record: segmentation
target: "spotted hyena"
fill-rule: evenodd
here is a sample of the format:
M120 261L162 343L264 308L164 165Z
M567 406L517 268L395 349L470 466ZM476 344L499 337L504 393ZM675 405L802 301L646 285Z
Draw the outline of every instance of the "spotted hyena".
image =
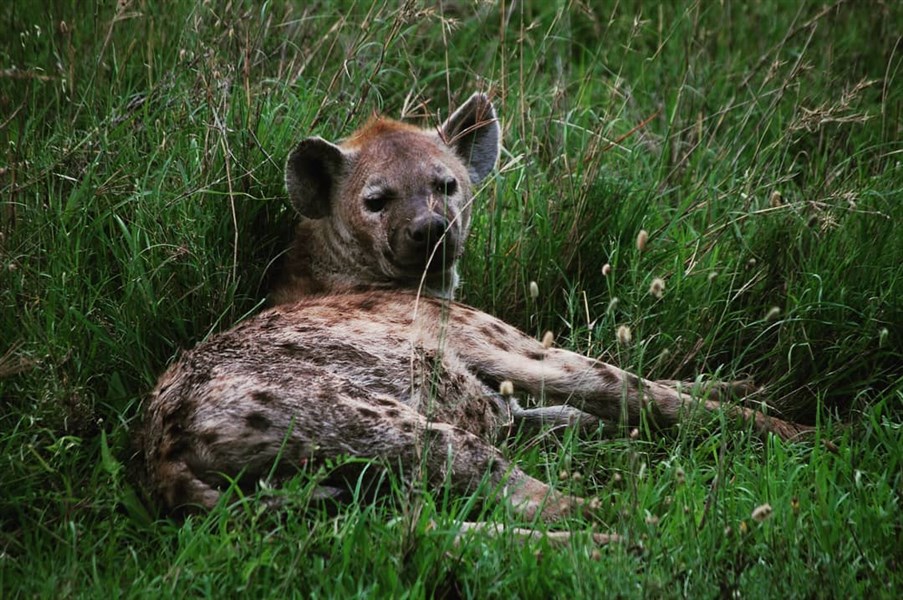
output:
M290 256L287 278L276 294L277 305L188 351L166 371L146 405L145 458L152 487L166 508L213 507L231 481L243 486L295 474L301 465L319 464L341 456L365 457L407 476L423 476L430 485L448 484L457 493L474 492L481 483L502 494L521 516L554 520L585 505L583 500L561 494L518 468L494 444L516 422L566 421L618 426L639 424L642 415L658 428L674 425L698 409L728 412L752 423L757 430L789 437L799 433L799 426L740 407L721 405L715 398L694 399L673 382L648 381L604 362L539 342L489 314L449 300L457 282L455 267L469 229L474 188L494 167L499 154L499 124L487 96L475 94L436 130L423 130L388 119L375 119L338 146L316 137L302 141L287 159L286 185L293 204L303 217ZM500 386L542 400L547 408L524 410L500 392ZM336 473L332 485L355 480L356 473Z

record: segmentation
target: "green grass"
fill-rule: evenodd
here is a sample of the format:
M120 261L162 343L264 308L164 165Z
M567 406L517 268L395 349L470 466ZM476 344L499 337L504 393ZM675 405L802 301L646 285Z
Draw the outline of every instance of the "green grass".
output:
M896 597L900 586L903 363L903 162L902 10L889 2L790 3L781 1L644 3L504 2L385 3L351 0L333 3L7 2L0 9L0 516L0 596L485 596ZM755 377L775 411L818 425L815 440L791 444L757 439L737 423L717 422L663 436L642 432L638 438L512 440L505 449L533 474L602 503L593 519L574 519L561 527L621 533L627 542L597 551L582 540L565 549L478 536L453 544L455 521L473 517L516 523L503 505L393 485L390 499L332 507L311 500L316 474L301 474L282 492L290 508L276 513L236 494L211 514L177 522L159 516L134 483L132 447L142 400L177 352L259 310L292 225L281 182L283 159L294 142L312 133L337 140L377 110L430 125L476 89L491 89L503 121L505 146L498 174L483 188L463 272L462 299L537 335L553 329L559 344L654 378ZM618 325L632 327L633 344L617 346ZM655 276L667 283L663 299L647 293ZM757 523L751 511L768 502L772 517ZM650 232L644 253L634 245L640 229ZM530 299L531 280L542 293Z

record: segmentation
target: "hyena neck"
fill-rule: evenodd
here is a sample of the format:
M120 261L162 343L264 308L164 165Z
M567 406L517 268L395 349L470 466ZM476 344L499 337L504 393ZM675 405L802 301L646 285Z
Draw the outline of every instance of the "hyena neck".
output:
M457 265L440 273L434 274L430 274L423 280L422 293L431 296L447 300L453 300L459 281L459 276L457 272ZM419 281L411 288L416 289L420 289Z
M392 279L366 265L365 261L348 252L355 244L343 244L333 232L324 230L319 220L304 220L297 227L294 239L286 258L285 268L281 281L269 298L273 304L289 303L310 295L337 294L362 291L368 289L400 289L416 291L428 296L452 300L459 281L456 264L443 271L409 279Z

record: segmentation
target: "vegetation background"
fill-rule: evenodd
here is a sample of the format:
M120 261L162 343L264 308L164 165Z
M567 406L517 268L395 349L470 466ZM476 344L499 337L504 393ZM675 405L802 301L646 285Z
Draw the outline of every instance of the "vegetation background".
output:
M901 4L888 1L525 1L147 1L91 2L11 0L0 9L0 597L235 596L644 596L895 597L900 593L903 363L903 189ZM817 425L814 438L790 444L758 439L738 423L707 423L663 437L645 431L618 439L553 435L513 441L506 450L544 480L602 501L596 516L560 524L573 531L618 531L627 542L599 550L581 539L565 548L476 535L454 544L455 522L466 516L514 522L504 507L419 490L397 481L393 501L324 508L310 501L317 473L301 473L286 490L290 509L276 514L237 494L211 514L175 523L146 503L130 472L140 403L177 352L259 310L292 225L281 181L283 160L295 141L313 133L337 140L377 110L429 126L478 88L492 93L504 125L504 149L498 174L483 187L465 265L461 298L537 335L553 329L559 344L655 378L754 377L772 410ZM633 342L618 346L614 330L630 325ZM666 283L661 299L648 292L656 276ZM634 245L641 228L650 233L645 252Z

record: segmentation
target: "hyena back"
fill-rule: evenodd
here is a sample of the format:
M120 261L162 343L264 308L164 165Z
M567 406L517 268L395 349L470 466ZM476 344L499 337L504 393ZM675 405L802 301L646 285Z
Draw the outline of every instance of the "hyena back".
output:
M508 461L494 444L515 420L571 419L618 426L639 424L642 418L661 428L679 423L697 410L725 411L751 422L759 431L792 437L800 427L741 407L727 407L712 399L694 399L673 382L648 381L597 360L544 345L494 317L448 299L457 280L453 270L469 228L472 187L490 171L498 158L499 128L487 97L476 94L436 132L422 131L393 121L377 120L339 146L316 138L302 142L287 161L286 180L291 198L306 220L299 226L290 277L278 294L279 304L186 352L161 378L147 404L144 452L152 487L167 508L213 507L230 481L251 485L273 474L278 478L296 473L300 465L323 463L340 456L372 458L409 476L422 471L430 484L448 482L456 492L469 493L485 482L501 491L520 514L550 521L585 506L583 500L560 494ZM540 398L553 407L525 411L498 392L502 381L509 381L517 392Z

